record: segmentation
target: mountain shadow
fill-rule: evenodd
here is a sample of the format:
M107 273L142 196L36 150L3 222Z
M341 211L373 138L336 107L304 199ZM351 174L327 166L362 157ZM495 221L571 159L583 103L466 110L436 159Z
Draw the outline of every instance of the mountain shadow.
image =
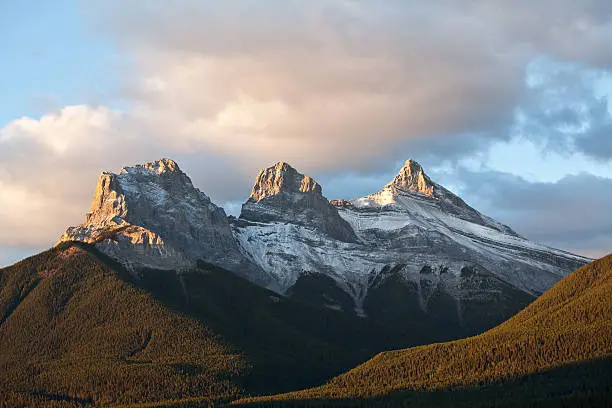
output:
M434 391L399 391L382 397L351 399L327 399L287 400L232 404L226 406L247 408L264 407L274 408L287 407L315 408L322 407L347 408L352 407L363 408L428 407L513 408L531 407L536 408L556 408L560 407L575 408L608 407L612 402L612 385L609 378L612 373L612 358L570 364L517 378L513 378L501 384L484 384L475 386L447 388Z
M546 407L548 397L562 405L588 404L591 398L609 405L612 400L612 303L612 254L570 274L523 311L499 326L481 335L461 340L380 353L376 357L319 387L287 394L242 401L248 405L257 402L268 404L280 402L302 405L314 403L340 404L344 401L375 400L384 406L403 406L405 398L408 405L430 398L444 402L446 397L435 396L441 393L450 392L448 401L452 404L456 390L465 389L456 395L465 397L473 404L480 403L480 390L484 389L488 395L511 393L508 402L510 407L514 397L519 405L529 400ZM506 400L495 400L495 405L505 406Z

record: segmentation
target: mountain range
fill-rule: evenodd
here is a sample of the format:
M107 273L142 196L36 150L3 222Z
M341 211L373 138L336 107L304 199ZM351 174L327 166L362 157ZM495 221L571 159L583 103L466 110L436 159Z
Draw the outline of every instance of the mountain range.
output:
M418 163L410 160L382 190L362 198L327 200L318 182L282 162L261 171L239 217L229 216L197 188L173 160L164 159L100 175L91 207L82 225L68 228L53 248L0 271L0 372L10 374L0 376L0 406L214 406L228 404L243 406L355 406L405 406L408 399L418 405L453 406L456 397L473 407L475 400L490 407L500 385L520 406L549 394L563 402L608 401L611 345L610 258L583 266L591 260L528 241L509 227L481 214L448 190L431 180ZM565 394L578 383L577 398Z
M82 225L68 228L57 243L78 241L91 244L138 276L147 268L181 271L192 269L197 261L204 261L230 271L276 293L367 318L381 319L424 318L446 325L453 334L473 334L494 326L514 314L570 272L587 263L589 259L534 243L522 237L510 228L480 213L444 187L432 181L417 162L408 159L394 179L376 193L349 201L342 199L328 200L317 182L283 162L261 170L238 218L230 217L192 184L190 179L170 158L124 168L117 174L103 172L98 181L92 205Z

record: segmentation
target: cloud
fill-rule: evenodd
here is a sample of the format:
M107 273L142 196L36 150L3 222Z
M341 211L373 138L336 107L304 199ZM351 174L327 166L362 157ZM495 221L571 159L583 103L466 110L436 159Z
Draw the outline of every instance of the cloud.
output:
M38 245L42 242L50 243L66 227L66 223L79 221L83 215L93 192L97 175L105 165L112 165L115 161L127 160L130 153L136 146L130 144L130 136L114 126L120 122L120 115L106 108L93 108L85 106L69 106L55 113L46 115L39 119L24 118L13 121L0 131L0 206L6 211L1 218L4 227L0 232L0 243L15 245Z
M537 242L595 257L599 257L612 252L612 242L610 234L612 230L612 219L609 212L612 207L612 179L600 177L586 173L567 176L556 182L531 182L511 174L492 171L473 171L462 168L446 174L438 174L439 178L450 185L469 203L484 213L510 226L522 235Z
M610 78L610 72L580 68L571 64L563 64L546 60L539 60L532 64L530 84L517 108L518 113L514 131L522 137L539 142L548 151L562 152L568 154L581 153L599 161L606 161L612 159L612 126L611 103L604 97L597 95L598 78L603 77Z
M206 152L191 152L187 155L183 147L172 142L171 138L163 137L154 128L154 122L146 125L133 116L120 113L104 107L93 107L83 105L66 107L55 113L45 115L39 119L24 118L15 120L0 130L0 223L4 226L0 231L0 245L45 247L52 244L67 226L80 223L90 203L100 171L117 171L124 166L168 156L176 158L188 173L194 175L194 182L214 197L223 199L223 195L215 195L216 190L231 194L247 191L248 187L244 174L222 158L209 156Z
M53 243L66 226L80 222L90 200L97 176L102 169L117 171L121 166L168 155L176 157L184 170L193 177L195 183L220 204L229 199L232 211L236 213L242 200L246 198L255 172L245 172L230 160L204 152L186 152L183 147L149 129L148 138L141 134L142 129L134 124L134 118L102 107L72 106L37 120L27 118L16 120L0 131L0 208L4 208L0 220L4 227L0 232L0 246L43 248ZM595 256L602 255L611 248L609 232L612 228L609 210L612 206L612 180L584 173L565 177L554 183L530 182L511 174L485 170L469 170L460 166L433 168L432 175L443 184L453 189L479 210L508 224L529 238L546 244ZM376 191L395 175L388 165L384 172L319 172L315 175L323 184L326 196L352 198ZM16 260L16 249L4 258Z
M163 119L179 138L218 154L230 156L245 166L258 167L282 158L310 171L374 166L382 158L400 159L399 152L435 155L451 159L474 152L493 140L508 140L515 120L515 108L526 100L525 72L533 58L543 55L555 60L602 69L612 67L612 50L606 46L612 38L611 24L612 8L608 1L472 1L423 2L419 1L270 1L263 4L250 1L190 1L168 2L136 0L128 3L115 1L87 1L92 21L121 48L133 57L139 80L125 85L125 96L136 104L143 114Z
M606 122L603 124L597 125L581 138L577 139L576 144L578 148L590 156L606 161L612 159L612 123Z

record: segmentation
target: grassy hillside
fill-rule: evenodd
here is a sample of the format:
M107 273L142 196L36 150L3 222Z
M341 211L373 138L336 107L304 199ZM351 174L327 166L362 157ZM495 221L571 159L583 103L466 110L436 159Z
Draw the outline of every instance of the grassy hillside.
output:
M486 405L487 398L506 394L509 402L538 399L542 391L574 406L585 401L598 403L609 394L610 360L612 331L610 306L612 259L603 259L572 274L528 308L494 330L466 340L383 353L321 387L259 399L245 399L250 396L285 392L320 384L373 356L377 351L426 343L441 335L438 328L416 321L388 322L383 319L365 319L308 304L296 298L284 298L252 284L227 271L202 263L191 272L145 271L139 280L90 246L82 244L65 244L0 271L0 407L109 405L132 406L209 406L239 401L244 404L319 406L392 406L426 402L435 406L476 399ZM559 390L575 389L578 384L578 393L559 394Z
M522 406L527 403L539 406L603 406L612 402L612 255L586 266L569 275L527 308L503 324L481 335L462 340L381 353L367 362L317 388L272 397L240 401L244 405L262 405L295 406L410 406L428 403L437 406L455 406L461 403L472 406Z
M230 399L240 394L239 379L249 370L246 358L225 344L207 327L195 319L171 312L150 295L121 279L119 273L86 251L75 247L65 246L28 259L12 267L0 271L0 406L39 405L80 405L89 403L102 404L205 395L216 401Z
M0 383L0 406L111 404L150 403L177 400L208 404L229 401L249 395L273 394L317 385L370 358L381 350L431 342L438 328L417 321L419 330L411 323L387 325L274 294L224 270L202 263L197 270L182 273L148 270L138 280L98 251L84 244L65 244L0 271Z

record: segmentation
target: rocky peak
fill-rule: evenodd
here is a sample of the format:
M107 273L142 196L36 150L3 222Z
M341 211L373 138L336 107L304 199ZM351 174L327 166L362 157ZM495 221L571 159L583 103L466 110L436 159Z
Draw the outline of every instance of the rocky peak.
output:
M169 158L122 168L118 174L110 172L104 172L100 175L90 209L86 216L85 224L102 224L116 217L138 223L144 222L141 218L142 213L149 213L153 208L165 206L172 202L180 201L187 202L198 201L207 206L211 206L211 212L217 209L207 196L194 187L189 177L181 171L177 163Z
M262 170L257 177L250 197L242 207L240 218L248 221L261 222L282 222L305 226L317 229L336 239L347 242L354 242L356 238L355 233L347 222L341 218L334 206L323 196L321 186L309 176L303 175L287 163L279 162L273 166Z
M322 190L320 185L310 177L300 173L288 164L284 162L278 162L274 166L261 170L253 187L250 198L256 201L259 201L265 198L280 194L309 193L322 197Z
M138 172L139 173L146 172L153 173L159 175L166 173L183 173L180 169L178 165L173 159L163 158L158 160L142 164L138 164L134 166L129 167L125 167L121 170L121 174L125 174Z
M212 203L206 195L194 187L190 179L172 159L162 159L156 161L123 168L119 173L103 172L99 177L91 207L82 225L68 228L59 241L80 241L95 245L103 252L134 270L145 268L168 269L182 269L192 267L198 259L239 271L243 267L248 268L233 238L231 228L224 210Z
M459 197L441 185L434 182L427 176L419 163L411 159L406 161L394 179L378 192L359 198L350 201L353 207L362 210L377 210L384 207L391 208L401 212L413 212L415 208L420 207L427 212L436 207L439 211L438 215L432 216L434 218L440 214L453 216L457 218L494 229L512 235L518 236L511 228L483 215L470 206ZM336 207L348 208L346 206L340 206Z
M418 193L430 197L434 196L434 184L431 180L425 173L419 163L413 160L407 160L394 179L389 185L398 189L412 193Z

